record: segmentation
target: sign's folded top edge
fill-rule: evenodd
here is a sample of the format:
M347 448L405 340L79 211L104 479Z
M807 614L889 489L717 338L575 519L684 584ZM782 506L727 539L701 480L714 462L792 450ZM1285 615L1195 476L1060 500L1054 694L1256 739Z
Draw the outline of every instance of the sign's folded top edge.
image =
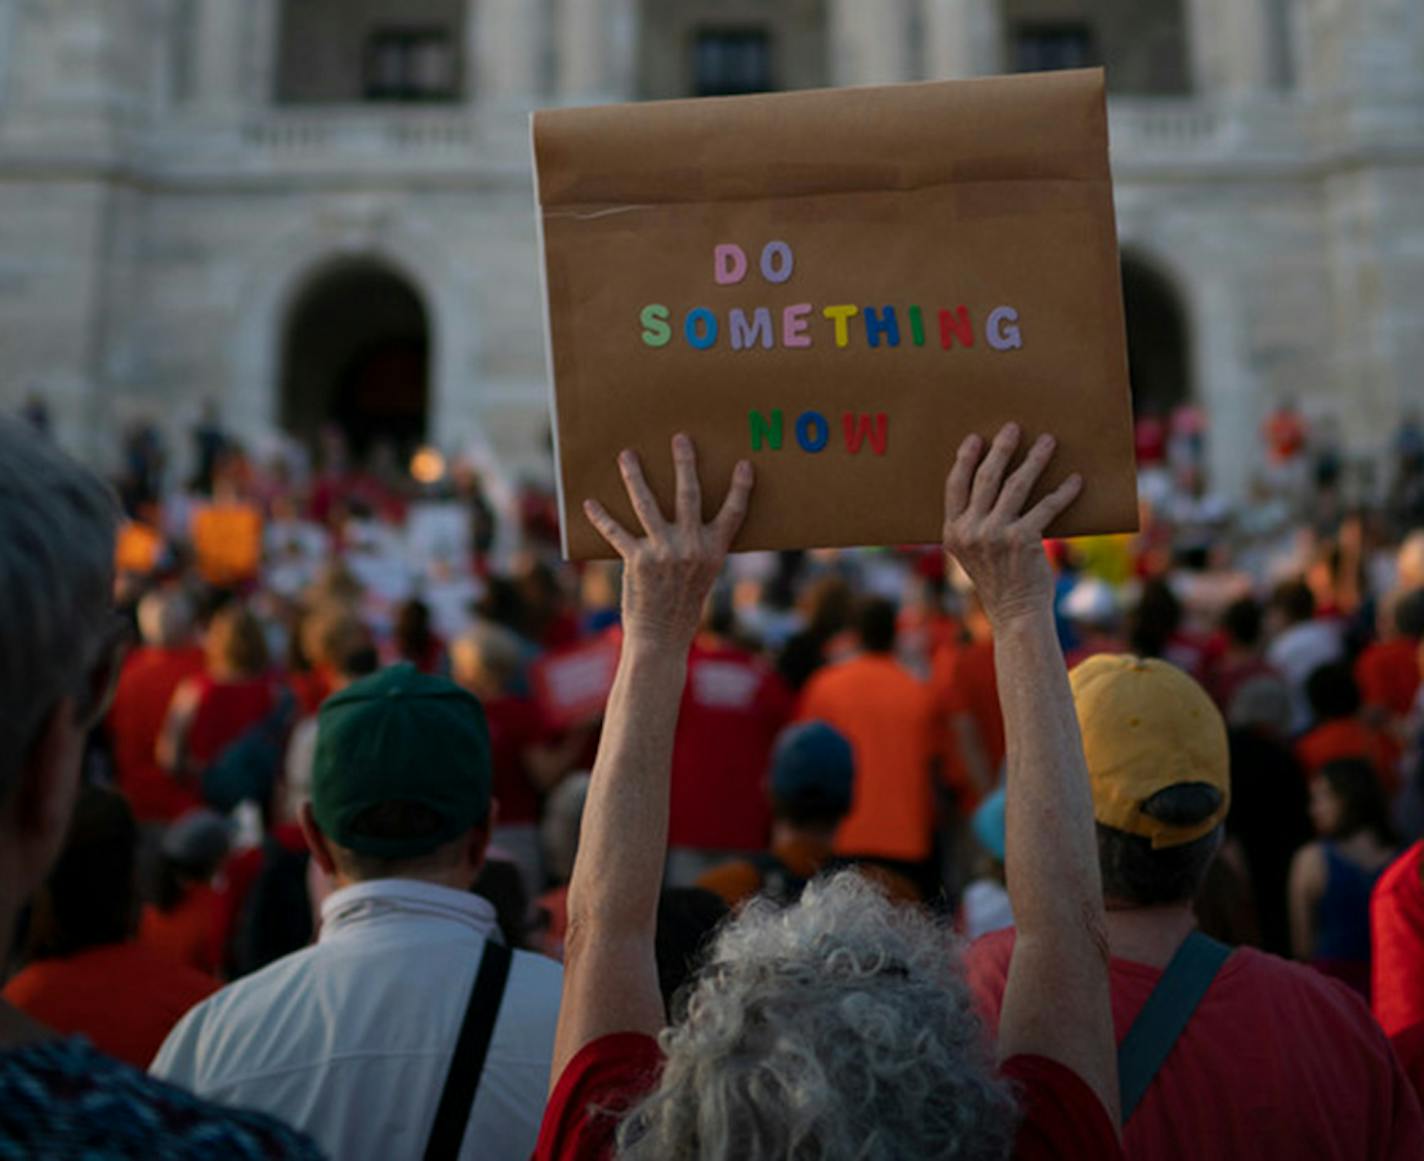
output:
M876 189L912 189L930 185L979 181L1096 181L1108 179L1105 80L1101 68L983 78L537 111L532 118L538 201L544 209L654 204ZM912 156L903 152L904 126L911 120L922 147ZM827 141L834 142L835 161L827 162Z

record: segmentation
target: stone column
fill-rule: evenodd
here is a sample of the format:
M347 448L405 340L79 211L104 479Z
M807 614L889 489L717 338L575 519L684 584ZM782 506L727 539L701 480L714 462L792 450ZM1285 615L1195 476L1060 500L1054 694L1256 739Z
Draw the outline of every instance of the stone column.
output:
M562 101L577 102L596 99L608 91L607 50L610 30L603 0L558 0L554 20L557 43L557 92Z
M199 0L194 41L196 93L200 104L213 112L236 113L242 109L246 96L247 64L249 60L247 36L251 11L249 3L230 0Z
M1270 38L1271 22L1265 0L1190 0L1188 9L1189 35L1193 65L1194 88L1202 95L1242 96L1269 87L1272 73Z
M994 0L922 0L927 76L931 79L958 79L1004 72L1003 22L999 4Z
M481 98L499 101L516 101L532 97L540 89L542 57L542 5L534 0L479 0L474 6L474 90Z
M912 71L910 36L909 4L913 0L831 0L830 9L831 75L837 85L880 84L911 79Z

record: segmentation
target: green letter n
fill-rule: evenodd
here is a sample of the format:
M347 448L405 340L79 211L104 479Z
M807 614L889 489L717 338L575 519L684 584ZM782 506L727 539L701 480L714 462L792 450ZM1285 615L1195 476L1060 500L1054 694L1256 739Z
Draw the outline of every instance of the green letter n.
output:
M764 444L774 451L781 451L783 440L783 413L781 409L772 410L770 421L758 411L754 410L749 413L752 451L762 451Z

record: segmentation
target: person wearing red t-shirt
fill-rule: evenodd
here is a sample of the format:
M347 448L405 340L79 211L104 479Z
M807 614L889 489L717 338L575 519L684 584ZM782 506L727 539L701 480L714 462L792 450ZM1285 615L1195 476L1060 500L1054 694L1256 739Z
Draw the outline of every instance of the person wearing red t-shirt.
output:
M1389 866L1377 882L1371 899L1372 1008L1386 1034L1396 1036L1414 1025L1424 1023L1424 842L1417 842Z
M147 1068L170 1030L188 1009L218 989L218 981L135 940L137 826L123 797L92 785L80 791L66 844L37 902L29 935L28 964L6 984L3 999L59 1033L86 1035L100 1050L139 1068Z
M654 952L676 718L699 609L746 514L754 471L744 460L716 519L705 526L692 441L675 437L677 514L665 520L632 452L619 457L623 476L647 538L637 540L593 500L584 505L589 519L625 562L624 646L593 776L569 898L571 930L554 1054L555 1083L535 1153L536 1161L611 1158L631 1158L738 1154L748 1161L781 1161L793 1155L926 1157L1121 1158L1115 1125L1118 1097L1105 969L1099 940L1104 918L1094 859L1087 779L1051 611L1052 575L1040 544L1042 531L1078 494L1082 481L1073 476L1025 515L1018 514L1052 453L1052 441L1040 439L1019 469L1007 475L1019 432L1010 425L981 464L982 441L972 436L962 447L946 487L946 546L974 579L995 624L1004 712L1010 731L1008 836L1014 909L1024 930L994 1067L943 929L914 908L897 908L854 871L815 884L789 909L747 905L720 933L693 985L682 1022L658 1041L665 1017ZM637 1108L632 1125L619 1139L622 1114Z
M1229 749L1225 726L1204 690L1179 670L1161 661L1099 657L1071 673L1096 817L1116 1041L1154 1039L1167 1051L1156 1069L1128 1050L1122 1084L1142 1094L1123 1127L1126 1155L1151 1161L1345 1159L1415 1158L1424 1135L1424 1116L1385 1038L1359 997L1315 971L1250 949L1215 946L1213 969L1193 981L1205 987L1198 1003L1183 997L1182 966L1211 943L1198 936L1193 909L1220 847L1230 800ZM990 934L972 946L968 959L971 985L991 1026L1010 1015L1006 1003L1019 945L1012 930ZM1150 998L1184 1023L1179 1035L1165 1042L1136 1025ZM1178 986L1158 990L1169 970Z
M125 794L140 824L166 824L200 804L195 788L177 781L160 767L156 754L158 739L174 694L181 684L202 674L205 664L203 652L194 642L192 612L187 599L179 592L154 592L139 602L138 619L143 644L132 651L124 662L107 721L107 731L111 741L117 786Z
M219 922L219 897L212 882L227 856L232 836L228 820L212 811L198 809L169 825L160 842L157 899L143 907L138 936L141 943L201 972L215 976L222 968Z
M1389 621L1388 630L1382 639L1366 648L1356 661L1354 671L1366 709L1375 716L1373 724L1384 726L1403 723L1412 711L1421 683L1420 646L1424 639L1424 588L1399 596L1389 603L1389 613L1381 619Z
M517 866L528 899L538 898L546 885L538 826L544 797L570 772L588 740L586 731L576 731L559 740L552 736L535 699L513 693L523 671L524 653L517 635L493 623L481 623L451 646L452 679L480 700L489 730L493 771L493 793L497 814L490 844Z
M732 640L734 614L729 601L711 599L688 657L688 676L682 700L673 755L669 832L668 883L675 887L690 886L704 871L736 854L763 850L770 836L771 816L765 788L770 755L778 734L792 715L793 699L782 678L766 663Z
M1004 729L994 668L994 651L989 625L977 597L971 592L966 599L965 627L969 640L940 647L933 658L929 683L936 723L944 733L940 744L945 757L944 779L956 793L960 813L967 816L996 784L1005 753Z
M1386 733L1367 724L1363 717L1359 690L1347 664L1339 663L1320 667L1307 680L1306 691L1315 721L1314 728L1297 742L1297 756L1306 775L1312 778L1331 762L1357 759L1370 765L1386 798L1392 800L1400 789L1399 748Z
M797 710L797 720L821 720L848 737L855 753L857 776L854 807L837 834L836 853L849 857L887 860L908 865L924 865L931 855L933 822L933 759L939 748L931 690L895 660L896 610L893 602L871 597L860 608L857 627L861 653L818 672L803 690Z
M195 786L205 770L250 728L262 721L276 705L277 690L268 673L268 651L262 628L253 614L239 603L220 609L208 628L205 645L206 673L181 684L175 692L155 750L159 763L172 777Z

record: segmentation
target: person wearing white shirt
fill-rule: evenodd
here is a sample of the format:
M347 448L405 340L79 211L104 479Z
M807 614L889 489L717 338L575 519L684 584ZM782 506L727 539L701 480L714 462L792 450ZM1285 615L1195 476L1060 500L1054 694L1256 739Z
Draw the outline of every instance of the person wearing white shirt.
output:
M1301 580L1279 584L1271 596L1269 612L1274 633L1266 655L1267 662L1288 681L1292 699L1292 733L1302 733L1311 726L1312 716L1305 690L1308 679L1320 667L1340 661L1344 655L1344 643L1340 626L1336 622L1316 618L1316 603L1310 588Z
M438 1110L451 1157L526 1158L533 1152L546 1094L563 973L556 963L528 953L501 954L493 907L468 891L482 863L492 818L489 734L477 700L451 683L401 665L354 683L328 700L320 713L311 802L302 809L302 824L315 861L339 888L323 902L319 942L225 988L189 1012L171 1033L151 1067L153 1074L220 1101L260 1109L307 1131L332 1158L420 1158L436 1130Z

